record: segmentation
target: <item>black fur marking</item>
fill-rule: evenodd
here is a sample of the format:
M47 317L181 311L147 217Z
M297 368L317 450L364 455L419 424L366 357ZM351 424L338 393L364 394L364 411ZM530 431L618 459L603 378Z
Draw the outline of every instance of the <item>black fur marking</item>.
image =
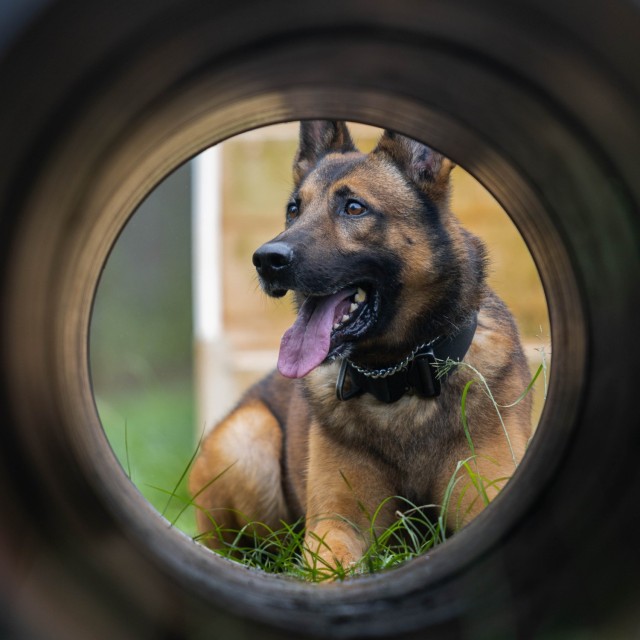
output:
M320 180L327 185L331 185L340 180L344 179L356 168L365 162L366 157L341 157L332 152L330 158L323 156L313 170L313 171L306 175L296 191L298 194L312 172L315 180Z
M238 407L248 400L257 399L264 403L275 418L283 432L288 410L288 402L278 402L279 397L278 394L273 393L272 389L276 383L276 379L279 374L274 370L248 390L238 403Z
M412 183L410 183L421 203L421 221L431 229L438 231L443 231L441 224L441 217L438 208L425 192L418 188Z
M343 185L334 192L334 197L344 200L351 198L358 197L349 187Z

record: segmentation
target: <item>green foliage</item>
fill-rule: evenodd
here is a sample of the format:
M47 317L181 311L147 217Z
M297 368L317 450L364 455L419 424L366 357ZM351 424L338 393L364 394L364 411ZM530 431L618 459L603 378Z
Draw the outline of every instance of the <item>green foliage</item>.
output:
M136 388L110 395L108 401L100 395L96 395L96 403L106 435L126 474L155 508L171 521L175 521L184 501L190 500L186 484L186 476L194 455L193 420L193 389L189 383L182 382L171 385L153 386L142 389ZM180 519L180 528L190 535L196 535L194 509L187 509ZM173 487L169 492L166 487Z
M466 363L461 363L473 371L474 377L465 386L461 399L462 426L469 446L470 455L457 463L456 468L450 479L441 505L416 505L400 496L392 496L383 501L372 514L359 499L358 506L368 523L368 537L372 542L362 559L354 566L334 566L327 563L316 553L305 547L303 521L292 523L280 522L280 529L273 529L264 523L251 521L243 514L237 514L246 524L238 530L225 529L219 525L212 513L204 511L211 522L212 532L193 538L203 543L210 537L228 542L213 552L249 567L313 582L329 580L342 580L359 574L377 572L395 567L430 550L447 539L447 531L451 529L447 520L455 487L465 483L455 511L460 512L462 499L468 490L474 490L486 506L489 502L488 489L501 487L509 478L485 478L478 472L477 455L468 424L466 406L468 392L473 384L479 384L490 399L499 417L501 408L514 406L530 392L542 373L546 384L547 362L543 351L542 362L525 390L512 404L498 405L481 373ZM172 522L175 527L189 509L200 509L197 503L198 495L188 498L174 490L165 492L171 501L175 499L182 505ZM396 510L396 520L388 527L380 531L378 520L383 509L393 500L404 507ZM446 362L441 365L443 371L457 363ZM349 480L342 474L343 480L353 493ZM201 492L220 478L219 474ZM316 539L320 546L327 546L323 540ZM186 476L188 467L182 473L180 481Z
M159 379L175 380L191 375L192 334L190 198L189 194L190 174L186 165L173 173L148 196L128 223L114 247L102 273L93 308L90 341L93 383L99 394L106 396L118 391L125 391L135 385L143 387Z

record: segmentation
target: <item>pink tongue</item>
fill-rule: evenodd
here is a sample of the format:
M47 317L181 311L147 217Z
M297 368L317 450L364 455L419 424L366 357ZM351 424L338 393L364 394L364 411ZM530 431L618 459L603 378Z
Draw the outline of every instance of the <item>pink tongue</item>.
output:
M307 298L300 309L295 323L284 333L281 343L278 364L278 369L283 376L290 378L300 378L306 375L324 361L329 352L331 332L334 324L344 313L348 313L348 304L343 304L355 293L357 289L346 289L332 295L324 297Z

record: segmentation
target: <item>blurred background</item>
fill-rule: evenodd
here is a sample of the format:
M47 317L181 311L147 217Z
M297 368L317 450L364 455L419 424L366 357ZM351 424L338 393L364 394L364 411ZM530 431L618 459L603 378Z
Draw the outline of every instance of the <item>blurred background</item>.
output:
M269 299L260 290L250 256L256 248L283 229L284 209L292 184L291 165L297 143L297 123L286 123L249 132L217 146L214 162L191 161L167 177L144 201L121 234L105 266L95 299L90 338L91 371L97 408L107 436L123 468L145 497L166 517L191 536L195 534L194 516L186 489L186 473L202 433L234 405L244 389L275 366L280 338L295 316L289 296L279 300ZM491 260L490 283L515 314L533 373L541 363L541 350L550 355L549 323L545 298L535 267L524 242L506 213L477 181L458 167L453 173L452 208L464 225L487 243ZM364 152L374 147L380 130L360 125L351 126L355 140ZM543 403L544 389L542 376L534 389L536 422ZM202 312L209 299L220 302L211 309ZM212 199L202 201L200 190L204 188Z

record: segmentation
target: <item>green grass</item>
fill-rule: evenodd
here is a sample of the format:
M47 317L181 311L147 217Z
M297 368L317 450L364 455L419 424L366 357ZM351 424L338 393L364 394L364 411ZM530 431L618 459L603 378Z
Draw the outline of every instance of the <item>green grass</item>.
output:
M503 485L509 478L487 478L478 473L477 456L467 420L466 401L470 386L478 383L491 402L499 418L510 447L509 437L501 415L501 409L513 406L522 401L531 391L542 374L543 392L546 397L547 362L545 352L541 351L541 362L528 385L521 395L508 405L501 405L497 403L483 375L465 362L461 364L473 372L474 378L465 386L461 399L462 427L468 442L470 455L465 459L459 461L450 479L441 505L416 505L399 496L388 497L373 514L367 513L364 504L359 501L359 506L369 524L368 538L373 541L364 556L356 565L347 567L328 565L317 555L304 548L304 531L301 521L290 526L282 522L283 528L275 531L260 523L250 523L241 530L233 532L234 540L214 552L249 566L256 567L268 572L283 573L309 581L340 580L362 573L373 573L395 567L428 551L446 540L449 529L447 516L455 488L463 481L466 485L458 499L462 501L465 491L473 488L486 507L489 503L487 491L490 487ZM395 511L397 520L379 534L376 524L382 510L391 499L406 507ZM214 529L214 536L221 540L223 533L209 513ZM440 365L443 372L455 364L448 361ZM312 562L304 562L303 555L312 556ZM515 472L518 463L512 451ZM460 512L461 504L455 507ZM439 514L433 518L434 510Z
M469 457L459 461L448 485L442 505L416 505L399 496L388 497L371 515L359 501L369 527L367 536L372 542L364 557L354 567L328 566L316 554L312 562L304 562L304 522L284 523L276 531L262 523L252 522L236 531L223 530L208 513L214 533L197 535L195 523L198 495L190 496L185 482L197 451L192 430L193 418L192 388L185 383L143 391L124 391L110 397L109 402L99 396L97 404L107 436L126 473L155 508L176 526L198 541L205 542L206 535L229 540L223 548L215 549L216 553L247 566L308 581L341 580L363 573L373 573L395 567L430 550L447 539L447 515L454 491L460 483L464 483L464 491L473 489L486 506L490 501L486 490L495 485L502 486L509 478L485 478L478 473L476 453L466 415L467 394L472 385L478 384L490 400L501 420L501 409L518 403L537 385L546 396L547 360L542 350L541 362L526 389L510 405L498 405L482 373L463 363L474 374L461 396L462 425L469 447ZM381 532L377 522L383 509L391 499L398 505L395 522ZM442 363L441 367L444 371L452 363ZM518 465L514 456L514 469ZM307 556L315 555L306 550Z
M252 522L237 530L223 530L208 513L215 530L213 534L220 539L225 534L231 534L232 538L223 548L213 550L217 554L235 561L242 565L311 582L320 582L328 580L341 580L365 573L373 573L392 568L424 553L446 539L446 523L440 519L433 521L426 513L433 509L433 505L419 507L400 497L393 497L384 501L370 517L368 533L372 543L362 559L354 566L329 565L316 554L305 548L303 519L291 524L283 522L281 528L274 530L262 523ZM393 499L404 507L396 511L397 520L389 527L378 533L376 522L384 506ZM303 557L305 550L313 562L305 562ZM195 539L204 543L206 536L200 536ZM323 546L323 540L315 539Z
M194 454L194 427L193 392L190 384L183 381L167 385L139 388L111 393L109 397L97 396L96 401L100 417L108 439L125 472L149 502L170 521L175 523L185 501L190 500L186 485L186 477L188 462ZM195 517L193 509L183 511L177 523L181 529L191 536L196 534Z

